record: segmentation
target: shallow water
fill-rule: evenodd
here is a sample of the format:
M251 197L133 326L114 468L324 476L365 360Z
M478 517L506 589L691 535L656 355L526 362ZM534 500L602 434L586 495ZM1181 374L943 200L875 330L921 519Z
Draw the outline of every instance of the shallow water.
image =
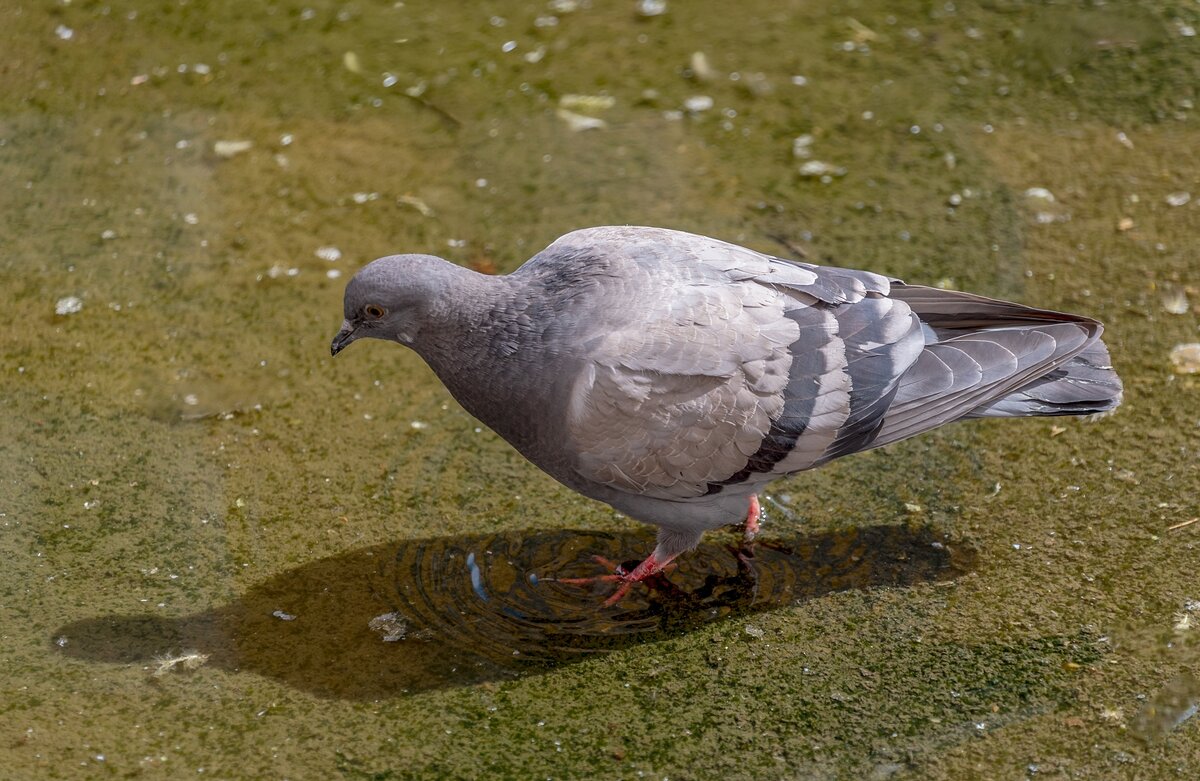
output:
M669 2L663 15L638 16L634 2L347 3L0 3L0 282L9 311L0 364L0 765L12 779L132 776L250 778L581 777L1192 777L1200 767L1197 681L1200 381L1170 363L1175 345L1200 341L1200 141L1196 129L1200 10L1194 3L850 2ZM997 421L957 426L774 485L763 538L739 559L730 535L714 534L664 580L607 610L600 595L546 579L598 572L592 554L635 560L651 547L648 531L555 485L459 409L417 357L391 344L358 344L331 360L344 280L370 258L398 251L432 252L485 271L507 271L568 229L634 222L696 231L769 250L1098 316L1128 392L1123 409L1103 421ZM568 109L606 125L578 133L558 108Z
M256 585L233 603L176 619L138 614L88 619L56 629L57 641L67 656L107 663L154 662L164 648L180 648L221 668L251 670L326 697L374 699L552 670L559 665L689 631L702 624L794 604L838 591L945 581L964 573L975 558L971 549L951 549L925 529L881 526L742 545L706 543L670 573L611 608L601 608L602 592L556 582L555 577L585 577L596 572L591 556L617 557L653 543L647 536L570 530L535 530L410 541L376 546L309 563Z

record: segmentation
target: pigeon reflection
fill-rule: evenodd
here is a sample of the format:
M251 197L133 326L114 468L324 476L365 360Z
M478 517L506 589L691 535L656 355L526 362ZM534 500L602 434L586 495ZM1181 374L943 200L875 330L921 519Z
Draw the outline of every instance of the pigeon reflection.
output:
M54 633L64 655L96 662L155 666L153 660L190 650L207 656L207 665L265 675L327 698L376 699L533 673L603 653L676 635L709 622L785 606L844 590L904 586L954 579L972 568L975 556L970 548L948 542L930 528L874 526L781 539L761 540L747 547L723 546L716 535L682 560L678 568L632 591L619 605L602 609L603 589L595 593L548 579L596 574L593 553L616 559L647 544L643 534L566 530L512 532L415 540L375 546L305 564L252 587L240 600L180 619L135 615L101 617L72 622Z

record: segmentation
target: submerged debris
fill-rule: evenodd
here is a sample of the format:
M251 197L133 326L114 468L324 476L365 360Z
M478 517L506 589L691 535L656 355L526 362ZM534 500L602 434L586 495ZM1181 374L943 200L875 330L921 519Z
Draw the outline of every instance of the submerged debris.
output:
M1134 732L1147 741L1160 739L1181 726L1200 711L1200 682L1190 673L1184 672L1171 679L1151 698L1136 716L1133 726Z
M616 102L615 97L604 95L564 94L559 100L559 106L566 109L594 113L612 108Z
M213 143L213 150L216 155L223 158L230 158L236 155L249 150L253 147L253 142L248 140L220 140Z
M426 204L421 198L410 195L402 195L397 198L397 203L401 205L407 205L417 210L423 217L431 217L434 213L433 209Z
M710 81L716 78L716 73L710 64L705 53L701 51L696 51L691 55L689 65L689 70L692 77L697 81L703 82Z
M638 0L636 7L637 14L644 17L649 17L658 16L666 13L668 9L667 0Z
M1052 203L1057 200L1050 190L1044 187L1031 187L1026 189L1024 194L1026 198L1045 201Z
M160 677L179 667L185 670L194 670L206 663L210 655L193 650L186 650L177 655L166 654L154 657L156 666L152 673L153 677Z
M83 309L83 302L78 296L67 296L59 299L56 303L55 308L56 315L63 316L77 313Z
M1173 531L1188 527L1200 521L1200 516L1199 516L1167 527L1167 531ZM1189 606L1187 609L1192 610L1193 608Z
M1176 345L1170 352L1169 359L1176 374L1189 374L1200 373L1200 343L1184 343Z
M845 175L848 170L844 167L837 166L818 160L809 160L800 166L798 170L800 175L806 177L819 178L824 182L830 181L832 177L841 177Z
M1181 315L1186 314L1190 308L1190 304L1186 290L1182 289L1168 289L1162 293L1162 305L1164 310L1170 314Z
M404 616L398 612L390 612L372 618L367 625L370 630L381 634L383 642L398 642L406 637L408 629L408 623Z
M601 129L607 127L607 123L602 119L583 115L561 107L556 110L556 116L565 122L570 130L574 132L579 132L588 130Z

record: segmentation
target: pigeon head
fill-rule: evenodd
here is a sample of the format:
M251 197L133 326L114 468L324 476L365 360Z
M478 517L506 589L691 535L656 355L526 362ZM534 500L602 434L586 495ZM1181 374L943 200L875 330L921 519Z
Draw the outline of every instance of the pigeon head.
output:
M358 338L378 338L413 346L421 327L428 319L431 309L448 285L448 271L456 267L437 257L410 254L379 258L361 269L348 283L344 296L344 322L331 344L331 354L335 355Z

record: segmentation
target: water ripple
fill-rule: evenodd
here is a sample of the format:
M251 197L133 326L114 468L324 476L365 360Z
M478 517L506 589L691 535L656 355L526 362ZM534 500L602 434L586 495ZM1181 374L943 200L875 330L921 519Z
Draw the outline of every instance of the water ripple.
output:
M563 530L514 532L414 540L375 546L312 562L264 581L230 604L184 617L120 616L80 620L55 631L53 648L64 655L98 662L137 663L187 650L206 654L209 666L252 671L328 697L375 698L515 676L677 634L723 618L791 605L836 591L917 584L954 578L971 568L975 555L967 546L951 545L929 528L874 526L757 543L743 548L722 544L719 533L683 559L677 569L633 590L618 606L601 606L610 583L586 589L554 581L554 577L582 577L604 573L593 555L619 561L653 547L647 535ZM279 620L280 610L295 620Z

